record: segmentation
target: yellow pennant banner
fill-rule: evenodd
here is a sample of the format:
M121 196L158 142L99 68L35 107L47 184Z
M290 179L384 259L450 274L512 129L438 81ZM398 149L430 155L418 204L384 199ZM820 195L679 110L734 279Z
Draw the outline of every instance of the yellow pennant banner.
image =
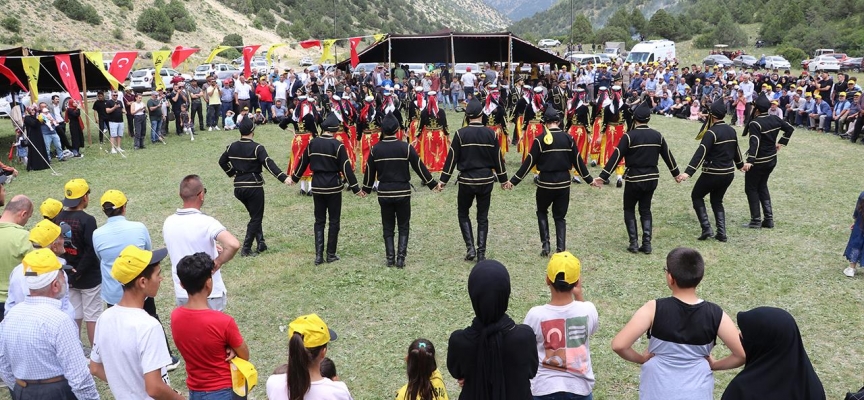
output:
M272 52L277 48L282 47L288 45L285 43L276 43L278 44L274 44L270 45L270 46L266 52L266 60L268 65L272 65Z
M334 38L330 40L321 40L322 46L322 56L318 63L323 63L328 60L332 58L335 62L335 56L333 56L331 50L336 41Z
M120 84L120 82L104 68L104 62L103 53L98 51L94 51L92 52L84 52L85 57L90 60L90 62L97 66L97 67L103 75L109 82L114 90L117 90Z
M387 34L374 34L373 36L374 42L378 42L382 40L386 35Z
M216 56L220 53L233 47L229 46L219 45L221 46L217 46L214 50L213 49L205 61L207 64L211 63Z
M38 97L38 86L40 66L39 57L23 57L22 60L23 67L28 78L28 83L30 90L30 94L32 103L35 104Z
M160 73L163 67L164 63L168 60L172 50L164 50L162 51L153 51L152 56L154 61L154 65L155 71L153 75L153 79L155 80L155 85L156 89L165 89L165 85Z

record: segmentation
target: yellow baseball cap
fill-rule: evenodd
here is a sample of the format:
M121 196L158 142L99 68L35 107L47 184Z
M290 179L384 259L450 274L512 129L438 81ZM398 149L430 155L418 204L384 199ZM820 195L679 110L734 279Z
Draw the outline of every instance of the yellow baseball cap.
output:
M820 99L823 97L819 94L818 94L816 95L815 96L816 99Z
M862 95L861 92L854 92L856 93L852 96L854 97L858 97Z
M245 396L258 384L258 373L253 364L238 357L234 357L231 361L231 368L232 386L234 393L240 396Z
M138 276L147 266L158 263L167 256L167 250L164 248L153 251L143 250L133 245L129 245L122 251L113 264L111 271L111 276L119 282L124 285L130 282Z
M36 277L60 270L63 266L52 250L43 248L34 250L26 254L22 261L23 267L24 275L30 277Z
M839 94L838 92L838 97L846 97L846 93L844 92L840 92Z
M56 217L62 210L63 206L61 202L57 200L52 198L47 198L40 206L40 212L44 218L52 219Z
M854 80L849 80L848 83L849 85L853 85L857 82Z
M687 101L691 101L692 100L691 97L686 97L685 100Z
M553 254L547 266L547 277L551 283L556 282L556 277L563 272L564 276L564 281L569 284L574 284L580 279L581 273L581 261L569 252L566 251Z
M105 203L110 203L113 205L112 209L118 209L122 207L126 204L128 200L124 193L118 190L112 190L105 191L100 200L100 204L105 208Z
M297 318L289 324L289 329L288 333L289 339L293 337L294 333L299 333L303 338L305 348L314 348L322 346L333 340L337 339L336 333L327 327L326 323L316 314L308 314Z
M77 178L69 181L65 184L65 197L62 203L64 207L77 207L82 198L90 192L89 184L83 179Z
M63 223L62 225L58 225L51 221L46 219L43 219L33 227L29 233L29 240L42 248L46 248L52 244L61 234L66 235L71 231L70 225Z

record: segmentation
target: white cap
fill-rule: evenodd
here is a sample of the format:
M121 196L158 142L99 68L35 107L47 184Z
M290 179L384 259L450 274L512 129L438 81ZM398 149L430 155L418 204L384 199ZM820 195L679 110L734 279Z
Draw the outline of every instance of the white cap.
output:
M613 85L615 86L612 86L612 90L615 91L620 91L622 89L621 86L617 85ZM602 90L602 87L601 88Z
M331 98L336 101L341 101L341 97L337 95L333 95Z
M600 85L599 90L604 91L608 90L607 89L607 87L605 86L601 86Z
M433 90L432 90L427 93L429 96L433 96L437 95L437 92Z
M367 96L363 99L367 102L371 102L374 101L374 98L371 96Z
M538 87L533 88L534 92L538 93L542 93L543 90L542 87L538 86Z

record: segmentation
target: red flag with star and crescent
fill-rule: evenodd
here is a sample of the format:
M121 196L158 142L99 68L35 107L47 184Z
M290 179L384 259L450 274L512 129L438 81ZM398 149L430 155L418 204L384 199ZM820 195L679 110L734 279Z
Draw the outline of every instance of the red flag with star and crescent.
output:
M357 46L358 46L362 38L358 37L353 38L349 38L350 48L350 58L352 67L356 67L360 62L359 57L357 50Z
M138 53L133 51L128 51L124 52L117 52L114 57L109 68L108 73L121 82L125 81L127 76L131 70L137 57Z
M261 45L252 45L243 47L242 55L244 62L244 76L248 78L251 76L251 60L255 53Z
M63 84L72 99L79 101L83 100L75 77L69 54L63 54L61 55L55 55L55 59L60 77Z

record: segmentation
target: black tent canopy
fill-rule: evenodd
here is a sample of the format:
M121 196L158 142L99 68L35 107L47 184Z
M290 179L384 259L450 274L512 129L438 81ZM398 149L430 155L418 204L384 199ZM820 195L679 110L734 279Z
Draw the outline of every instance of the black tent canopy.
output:
M447 62L451 63L468 62L490 62L494 61L516 63L547 63L561 65L570 64L565 59L539 48L509 32L497 33L460 33L447 32L422 35L403 35L389 34L380 41L373 44L359 53L360 62L384 62L417 63ZM339 67L346 67L351 60L345 60L339 63Z
M84 91L83 82L86 77L86 90L112 90L111 82L103 74L98 67L85 57L83 73L80 58L81 51L42 51L29 49L26 53L22 47L13 48L0 50L0 57L6 57L3 64L26 86L29 80L24 70L22 59L22 55L40 57L39 79L37 84L39 92L59 92L66 91L61 82L59 72L52 56L66 54L71 56L71 70L80 89ZM4 77L0 77L0 95L5 95L22 90Z

